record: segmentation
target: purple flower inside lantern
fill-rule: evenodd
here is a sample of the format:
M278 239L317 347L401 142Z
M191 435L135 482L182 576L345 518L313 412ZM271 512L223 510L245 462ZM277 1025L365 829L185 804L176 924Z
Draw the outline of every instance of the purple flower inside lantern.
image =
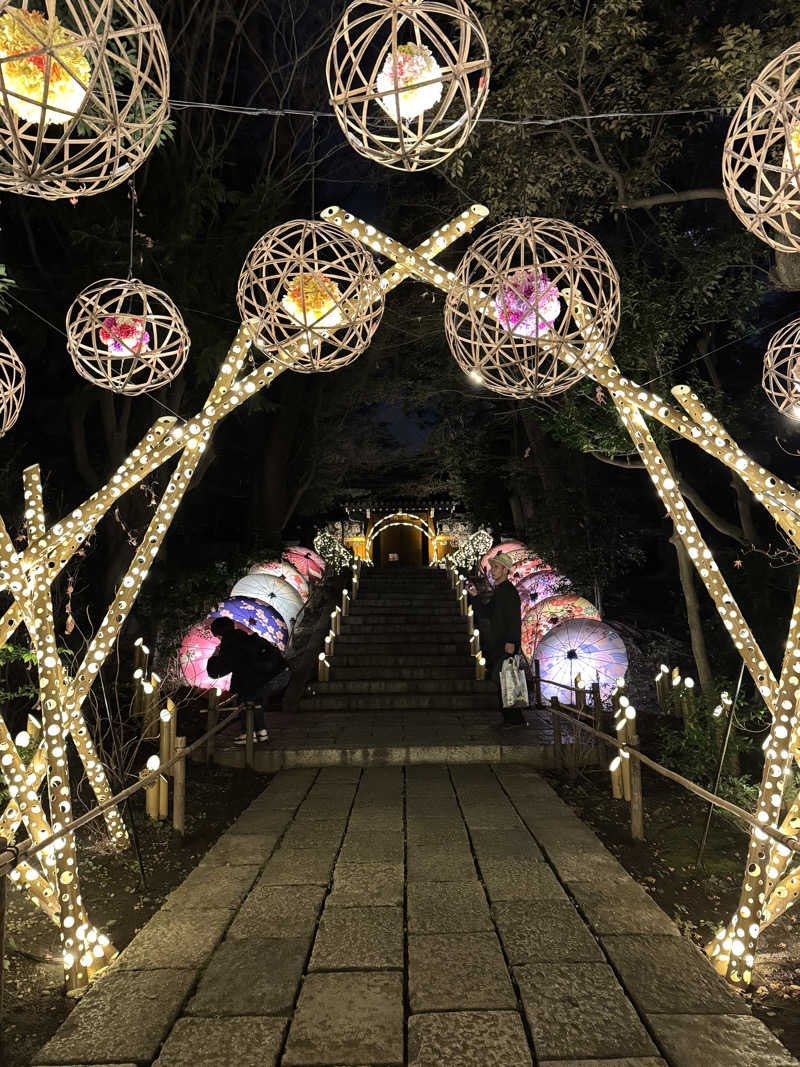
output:
M509 275L505 284L496 295L494 303L498 320L502 326L514 334L526 337L540 337L547 334L561 312L561 301L557 287L546 274L538 270L521 268Z

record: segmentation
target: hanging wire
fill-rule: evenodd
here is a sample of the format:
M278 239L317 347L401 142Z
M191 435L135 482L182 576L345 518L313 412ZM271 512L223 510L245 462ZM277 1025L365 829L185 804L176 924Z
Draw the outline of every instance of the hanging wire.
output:
M316 154L316 139L318 115L315 114L312 119L311 140L311 167L310 174L311 196L311 212L310 216L313 221L316 215L315 200L316 170L317 163Z
M134 245L135 237L135 221L137 198L134 178L131 177L128 182L129 188L129 196L131 203L129 245L129 256L127 280L131 280L133 273Z

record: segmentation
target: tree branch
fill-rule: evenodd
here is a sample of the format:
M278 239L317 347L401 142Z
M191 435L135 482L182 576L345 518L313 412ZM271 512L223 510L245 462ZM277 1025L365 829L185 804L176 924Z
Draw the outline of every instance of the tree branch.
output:
M672 204L704 199L715 199L726 200L725 192L720 188L701 188L692 190L660 194L649 197L623 202L618 202L615 206L624 210L640 208L648 208L664 204Z
M605 456L602 454L594 451L589 453L593 458L605 464L628 470L645 470L644 464L641 460L624 457Z
M743 547L747 547L749 543L741 527L717 514L693 488L681 477L678 481L680 490L685 497L703 518L719 532L734 539Z

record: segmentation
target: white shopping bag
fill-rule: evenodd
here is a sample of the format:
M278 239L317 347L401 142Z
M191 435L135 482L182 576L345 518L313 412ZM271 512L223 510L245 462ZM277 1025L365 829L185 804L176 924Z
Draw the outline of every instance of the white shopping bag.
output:
M526 678L524 672L520 666L520 656L508 656L502 664L499 677L502 703L504 708L515 707L527 707L529 702Z

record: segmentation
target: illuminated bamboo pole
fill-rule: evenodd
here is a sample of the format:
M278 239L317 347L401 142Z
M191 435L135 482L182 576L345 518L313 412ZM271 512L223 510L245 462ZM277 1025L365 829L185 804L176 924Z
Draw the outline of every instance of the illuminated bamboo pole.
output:
M57 892L52 884L37 870L27 862L23 860L8 875L9 881L23 891L35 905L57 925L60 925L60 910Z
M172 771L173 779L173 829L181 835L185 834L185 796L186 774L186 758L178 760ZM175 738L175 754L179 755L185 748L186 738L181 736Z
M475 678L479 681L485 680L486 676L486 662L485 658L480 651L474 656L475 670Z
M30 770L22 761L4 719L0 715L0 764L7 782L10 799L0 822L0 835L13 842L16 830L22 823L32 841L42 841L52 836L52 830L42 810L38 789L29 784ZM56 875L53 848L45 848L39 856L48 881L55 885Z
M621 765L622 761L620 754L613 757L609 766L612 795L613 799L623 799L623 786Z
M330 664L326 657L324 651L318 654L318 682L327 682L329 679L329 674Z

